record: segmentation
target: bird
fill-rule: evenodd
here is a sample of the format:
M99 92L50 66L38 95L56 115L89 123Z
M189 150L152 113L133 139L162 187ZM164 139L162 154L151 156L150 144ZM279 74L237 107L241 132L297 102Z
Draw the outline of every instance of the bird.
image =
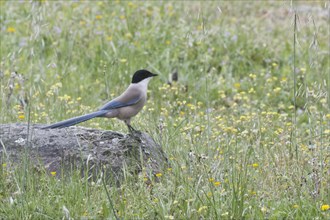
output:
M150 72L144 69L142 69L135 72L132 78L131 83L125 91L121 95L105 104L98 110L94 112L62 121L43 127L41 129L49 129L62 128L72 126L80 123L97 117L114 118L124 121L128 128L131 133L136 131L131 125L131 118L138 114L141 110L145 104L147 100L147 90L149 81L154 77L158 75Z

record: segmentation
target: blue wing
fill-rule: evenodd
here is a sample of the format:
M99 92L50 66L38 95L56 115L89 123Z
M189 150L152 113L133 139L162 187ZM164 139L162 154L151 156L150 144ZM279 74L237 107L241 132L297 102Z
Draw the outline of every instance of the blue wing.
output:
M141 97L137 96L133 98L129 100L128 100L125 102L114 100L111 101L107 103L99 109L102 110L108 110L115 109L119 108L133 105L137 103L140 99L140 98Z

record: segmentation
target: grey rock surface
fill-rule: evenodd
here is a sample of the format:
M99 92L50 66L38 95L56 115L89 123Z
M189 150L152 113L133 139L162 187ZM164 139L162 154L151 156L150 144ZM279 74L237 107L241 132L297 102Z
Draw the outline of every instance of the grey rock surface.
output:
M80 170L83 176L87 174L91 177L95 177L102 171L106 175L114 177L119 180L123 173L123 168L125 168L125 172L138 173L143 169L150 175L160 172L163 168L167 166L167 159L160 145L155 142L147 133L137 131L133 134L123 134L111 131L103 130L91 129L80 127L71 127L59 129L39 129L44 125L36 124L31 125L19 123L17 124L0 124L0 163L6 163L11 166L15 166L21 163L23 157L28 157L35 167L43 166L47 172L56 172L57 177L73 170Z

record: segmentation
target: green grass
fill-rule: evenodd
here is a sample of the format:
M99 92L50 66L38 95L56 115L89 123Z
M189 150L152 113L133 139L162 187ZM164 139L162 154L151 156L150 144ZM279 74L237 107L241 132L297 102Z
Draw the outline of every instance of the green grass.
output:
M313 2L238 2L110 2L68 2L36 1L32 3L13 1L1 1L0 29L1 55L0 71L1 123L27 122L34 123L51 123L92 111L122 92L130 81L132 74L138 69L144 68L161 75L150 82L148 103L140 114L133 119L133 126L149 133L162 145L170 160L171 168L161 173L160 181L147 186L142 173L138 178L127 173L121 187L107 187L118 216L122 219L257 219L330 219L330 211L321 210L330 204L330 127L329 30L328 5L325 1ZM91 183L77 175L57 180L43 171L37 172L27 159L13 171L4 154L0 171L0 219L58 219L69 215L73 218L115 218L102 182ZM125 124L117 120L95 119L82 124L83 126L127 132ZM179 73L179 81L171 86L167 85L168 75L176 69ZM294 10L297 14L297 38L295 52L293 47L294 21ZM13 71L20 75L11 78Z

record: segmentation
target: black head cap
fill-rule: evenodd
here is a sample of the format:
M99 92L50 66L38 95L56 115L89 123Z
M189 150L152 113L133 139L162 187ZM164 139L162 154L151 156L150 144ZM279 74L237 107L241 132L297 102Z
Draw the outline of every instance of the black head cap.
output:
M132 83L137 83L147 78L157 76L157 74L154 74L146 70L139 70L135 72L132 79Z

